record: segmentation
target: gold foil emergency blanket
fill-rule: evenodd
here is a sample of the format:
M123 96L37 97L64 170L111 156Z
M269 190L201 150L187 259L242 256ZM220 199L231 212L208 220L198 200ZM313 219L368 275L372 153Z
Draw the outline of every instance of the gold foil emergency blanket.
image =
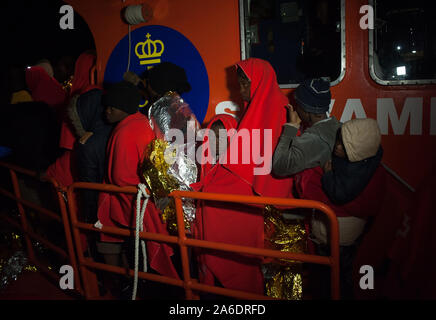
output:
M165 156L165 152L169 146L169 143L160 139L155 139L150 144L147 150L145 159L142 166L142 174L146 182L155 201L156 206L161 210L163 223L167 223L169 231L177 232L177 223L174 199L167 197L171 192L180 188L180 185L175 177L169 174L170 165L174 162L173 160L176 155L176 150L170 153ZM184 218L185 224L185 228L189 229L190 225L188 221Z
M70 93L74 76L70 76L69 78L62 83L62 88L68 93Z
M168 92L151 105L148 112L149 121L158 141L153 143L149 151L149 158L145 160L145 170L143 174L148 184L156 204L163 214L164 221L168 223L169 231L176 231L176 213L174 199L167 197L173 190L191 191L190 185L197 181L197 166L195 160L196 130L200 127L197 119L187 103L176 92ZM185 228L189 230L191 223L195 220L196 207L193 199L182 199L182 204L185 224Z
M306 230L303 222L299 220L285 220L280 211L272 206L266 205L264 211L264 218L265 240L267 246L285 252L304 253L306 249ZM302 263L297 261L281 259L276 263L268 263L263 266L263 271L265 276L266 288L266 294L271 297L290 300L301 300L303 295L302 270Z

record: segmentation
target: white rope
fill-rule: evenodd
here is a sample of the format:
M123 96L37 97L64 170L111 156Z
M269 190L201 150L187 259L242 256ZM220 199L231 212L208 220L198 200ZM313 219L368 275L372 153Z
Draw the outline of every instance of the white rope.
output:
M131 5L126 8L124 16L129 25L135 25L146 21L143 16L142 13L142 5Z
M125 71L129 71L130 67L131 59L131 26L129 23L128 28L128 44L129 48L128 53L128 59L127 70Z
M145 241L139 238L139 232L143 230L143 221L145 212L148 202L150 196L149 195L144 184L138 184L137 202L136 213L136 227L135 240L134 273L134 282L132 296L132 300L136 299L138 279L139 257L139 242L141 242L142 251L143 259L143 271L147 273L147 257ZM144 196L144 202L141 209L141 200Z
M128 44L129 42L128 59L127 70L125 71L130 71L131 55L131 25L135 25L146 21L143 16L142 13L142 5L134 5L126 7L124 15L125 19L129 25L128 26Z

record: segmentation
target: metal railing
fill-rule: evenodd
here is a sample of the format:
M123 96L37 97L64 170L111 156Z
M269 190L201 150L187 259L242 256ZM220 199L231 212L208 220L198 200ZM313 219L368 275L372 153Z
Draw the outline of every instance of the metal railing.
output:
M183 287L185 291L186 299L195 299L199 296L193 291L201 291L241 299L270 299L265 296L242 291L218 287L202 284L190 276L190 264L188 256L188 247L195 247L244 254L305 262L330 266L331 288L331 299L340 299L339 278L339 235L337 218L333 211L325 204L315 201L295 199L248 196L181 191L174 191L169 196L174 198L177 218L178 236L173 236L147 232L140 232L140 239L177 244L180 248L183 280L164 276L141 272L137 273L139 278L158 282L174 286ZM185 232L183 215L182 198L262 205L266 204L287 207L314 208L326 214L330 222L330 256L321 256L308 254L284 252L268 249L228 244L188 238ZM79 233L83 230L121 236L133 236L133 230L102 226L101 230L96 228L91 224L80 222L77 217L77 206L74 195L75 190L82 189L131 194L137 194L137 188L132 186L126 187L119 187L112 185L78 182L69 187L67 193L72 228L85 295L87 299L99 299L99 293L97 279L94 269L133 276L134 271L93 261L91 257L84 257Z
M17 202L19 217L19 221L5 215L0 215L0 219L20 230L23 234L23 238L26 246L29 262L35 265L40 270L56 281L59 281L59 273L55 272L37 258L34 248L32 244L32 240L36 240L50 250L56 253L71 265L74 271L74 274L78 274L78 268L75 250L73 244L69 218L66 207L64 196L65 190L52 178L46 178L40 179L36 172L22 168L18 166L3 162L0 162L0 166L8 170L10 174L12 184L13 192L1 187L0 188L0 194ZM55 190L60 210L60 214L45 208L22 197L17 173L23 175L27 178L49 183ZM62 225L65 236L66 244L66 249L61 247L57 244L50 241L33 231L30 225L26 211L26 207L57 222ZM75 290L83 296L83 292L79 277L75 277Z
M188 256L188 247L192 247L272 258L299 261L309 263L327 265L331 267L331 299L340 299L339 282L339 235L337 218L333 211L325 204L315 201L294 199L248 196L181 191L175 191L169 195L174 199L176 208L178 236L146 232L140 232L140 239L169 243L178 245L180 249L183 280L144 272L137 273L139 278L184 288L186 299L198 299L197 291L204 292L241 299L270 299L269 297L242 291L208 285L200 283L190 275L190 262ZM270 205L288 207L313 208L325 213L330 222L330 256L321 256L308 254L284 252L275 250L228 244L188 238L185 232L183 216L182 199L189 198L198 200L248 204L257 205ZM19 223L14 219L4 215L0 216L4 220L22 231L27 250L29 261L34 264L42 271L54 279L59 281L59 274L52 271L37 260L31 240L36 240L68 261L73 268L75 276L75 290L88 299L100 299L97 277L94 270L101 270L109 272L133 276L134 271L123 268L96 262L90 257L85 257L81 239L81 232L90 231L128 237L134 236L133 230L110 227L96 228L91 224L85 223L78 220L75 190L83 189L132 194L137 194L137 187L133 186L125 187L103 184L76 182L67 189L62 187L53 178L44 178L43 182L49 182L56 192L60 210L60 215L39 205L26 200L21 195L20 186L16 173L38 180L38 175L34 172L0 161L0 166L9 170L13 189L13 194L0 186L0 194L16 201L20 216ZM66 250L35 233L30 227L25 208L31 209L54 220L63 225L66 243ZM68 209L65 202L65 191L67 195Z

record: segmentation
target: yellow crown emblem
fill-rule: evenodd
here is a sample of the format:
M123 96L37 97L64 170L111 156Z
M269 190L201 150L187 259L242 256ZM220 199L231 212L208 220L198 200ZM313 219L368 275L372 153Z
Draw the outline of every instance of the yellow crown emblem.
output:
M149 38L152 36L148 32L146 35L147 40L144 42L140 42L136 44L135 48L135 52L138 57L141 61L140 62L141 65L145 65L156 64L161 62L160 57L164 50L164 45L162 41L158 40L153 41Z

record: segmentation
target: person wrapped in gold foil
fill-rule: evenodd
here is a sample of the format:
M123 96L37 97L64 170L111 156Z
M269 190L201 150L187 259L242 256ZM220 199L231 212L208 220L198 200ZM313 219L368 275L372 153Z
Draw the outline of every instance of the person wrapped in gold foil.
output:
M195 142L196 132L200 126L194 114L187 103L179 95L191 89L183 69L169 62L164 62L150 69L145 80L146 88L142 91L146 93L145 99L149 101L148 116L151 126L156 134L156 138L147 149L141 173L154 199L156 206L161 210L163 221L168 223L169 231L176 232L176 217L174 201L167 196L174 190L191 190L190 185L197 181L197 166L195 160ZM183 203L185 227L189 230L192 222L195 218L195 202L190 199L184 199Z

